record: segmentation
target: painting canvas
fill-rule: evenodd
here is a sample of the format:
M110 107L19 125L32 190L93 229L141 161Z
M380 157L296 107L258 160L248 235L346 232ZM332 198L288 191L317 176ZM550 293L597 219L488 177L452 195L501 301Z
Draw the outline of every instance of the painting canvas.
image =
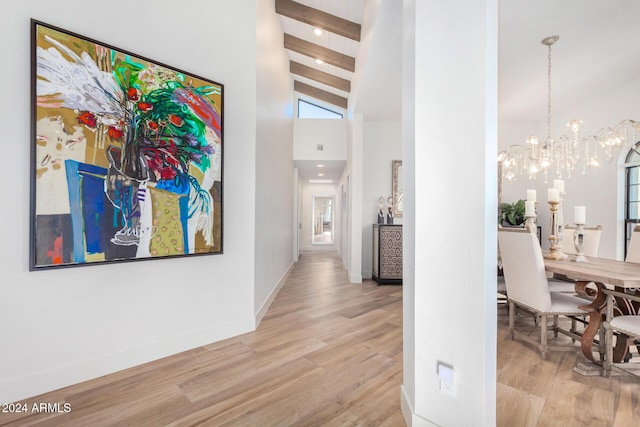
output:
M32 77L31 236L30 270L171 257L222 253L223 125L223 85L32 19Z

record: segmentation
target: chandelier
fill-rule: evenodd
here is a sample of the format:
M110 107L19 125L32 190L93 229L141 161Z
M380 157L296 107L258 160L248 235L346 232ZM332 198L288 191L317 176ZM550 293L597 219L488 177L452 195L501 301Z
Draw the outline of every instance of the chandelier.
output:
M583 124L583 120L573 119L567 123L567 132L559 136L551 136L551 49L553 44L558 41L559 36L554 35L545 38L540 42L548 48L547 87L547 119L546 123L547 131L546 139L542 141L535 135L528 136L525 145L512 145L498 154L499 165L502 170L502 175L510 181L515 179L519 175L528 175L530 179L536 179L538 173L544 173L544 182L547 182L548 172L555 169L556 175L561 179L565 173L567 178L571 178L576 169L580 170L582 174L586 174L588 169L600 167L601 156L610 162L615 151L624 145L630 139L635 141L637 135L640 131L640 123L627 119L620 122L616 126L603 128L591 135L585 136L580 136L579 132Z

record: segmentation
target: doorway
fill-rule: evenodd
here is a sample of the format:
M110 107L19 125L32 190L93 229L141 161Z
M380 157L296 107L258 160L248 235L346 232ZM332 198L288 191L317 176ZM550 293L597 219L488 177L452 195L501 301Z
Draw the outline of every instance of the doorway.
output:
M312 244L323 244L330 245L334 244L334 217L333 219L335 202L334 196L324 196L314 195L312 199L313 204L312 209L313 214L312 229Z

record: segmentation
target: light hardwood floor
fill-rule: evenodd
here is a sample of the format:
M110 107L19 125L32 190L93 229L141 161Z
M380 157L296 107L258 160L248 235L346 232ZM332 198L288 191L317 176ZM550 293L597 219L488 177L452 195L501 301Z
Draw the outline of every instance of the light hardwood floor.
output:
M28 402L68 402L72 412L61 414L0 415L0 425L31 426L95 426L118 425L143 426L393 426L406 426L400 410L400 387L402 379L402 286L378 286L372 281L350 285L336 253L305 251L256 331L83 383L24 400ZM640 426L640 383L626 377L606 378L583 377L572 370L579 353L552 352L545 362L533 348L505 337L507 321L503 309L498 309L497 426Z
M402 288L398 286L376 286L375 282L366 281L362 284L350 284L336 252L304 252L256 331L179 354L157 361L29 399L24 402L69 402L72 412L58 415L32 413L23 418L0 413L0 425L102 426L106 425L165 426L405 426L400 409L400 388L402 377Z
M543 360L536 349L520 341L511 340L508 336L508 316L505 306L498 309L497 376L497 418L499 426L598 426L635 427L640 426L640 382L628 376L613 376L609 378L597 376L584 376L572 370L577 362L585 362L586 358L581 353L576 342L576 352L549 352L548 360ZM533 317L524 315L518 316L516 326L534 326ZM571 339L561 336L556 341L560 344L571 344ZM638 360L637 350L633 348L634 361ZM569 328L568 322L562 327Z

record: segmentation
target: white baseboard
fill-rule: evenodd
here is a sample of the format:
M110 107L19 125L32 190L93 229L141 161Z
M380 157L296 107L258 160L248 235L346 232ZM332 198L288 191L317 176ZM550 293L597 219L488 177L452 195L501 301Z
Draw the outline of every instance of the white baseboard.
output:
M255 315L255 327L257 328L273 301L282 287L285 283L288 277L294 266L293 262L281 277L277 284L271 292L261 307Z
M350 275L350 283L362 283L362 275L360 274L354 274Z
M37 395L96 378L166 357L254 330L253 318L249 317L245 320L226 324L161 341L130 349L63 366L57 367L18 378L13 378L0 383L0 402L8 403L26 399Z
M433 427L437 425L416 414L413 409L407 396L404 386L401 386L400 390L401 392L401 410L406 423L408 427Z

